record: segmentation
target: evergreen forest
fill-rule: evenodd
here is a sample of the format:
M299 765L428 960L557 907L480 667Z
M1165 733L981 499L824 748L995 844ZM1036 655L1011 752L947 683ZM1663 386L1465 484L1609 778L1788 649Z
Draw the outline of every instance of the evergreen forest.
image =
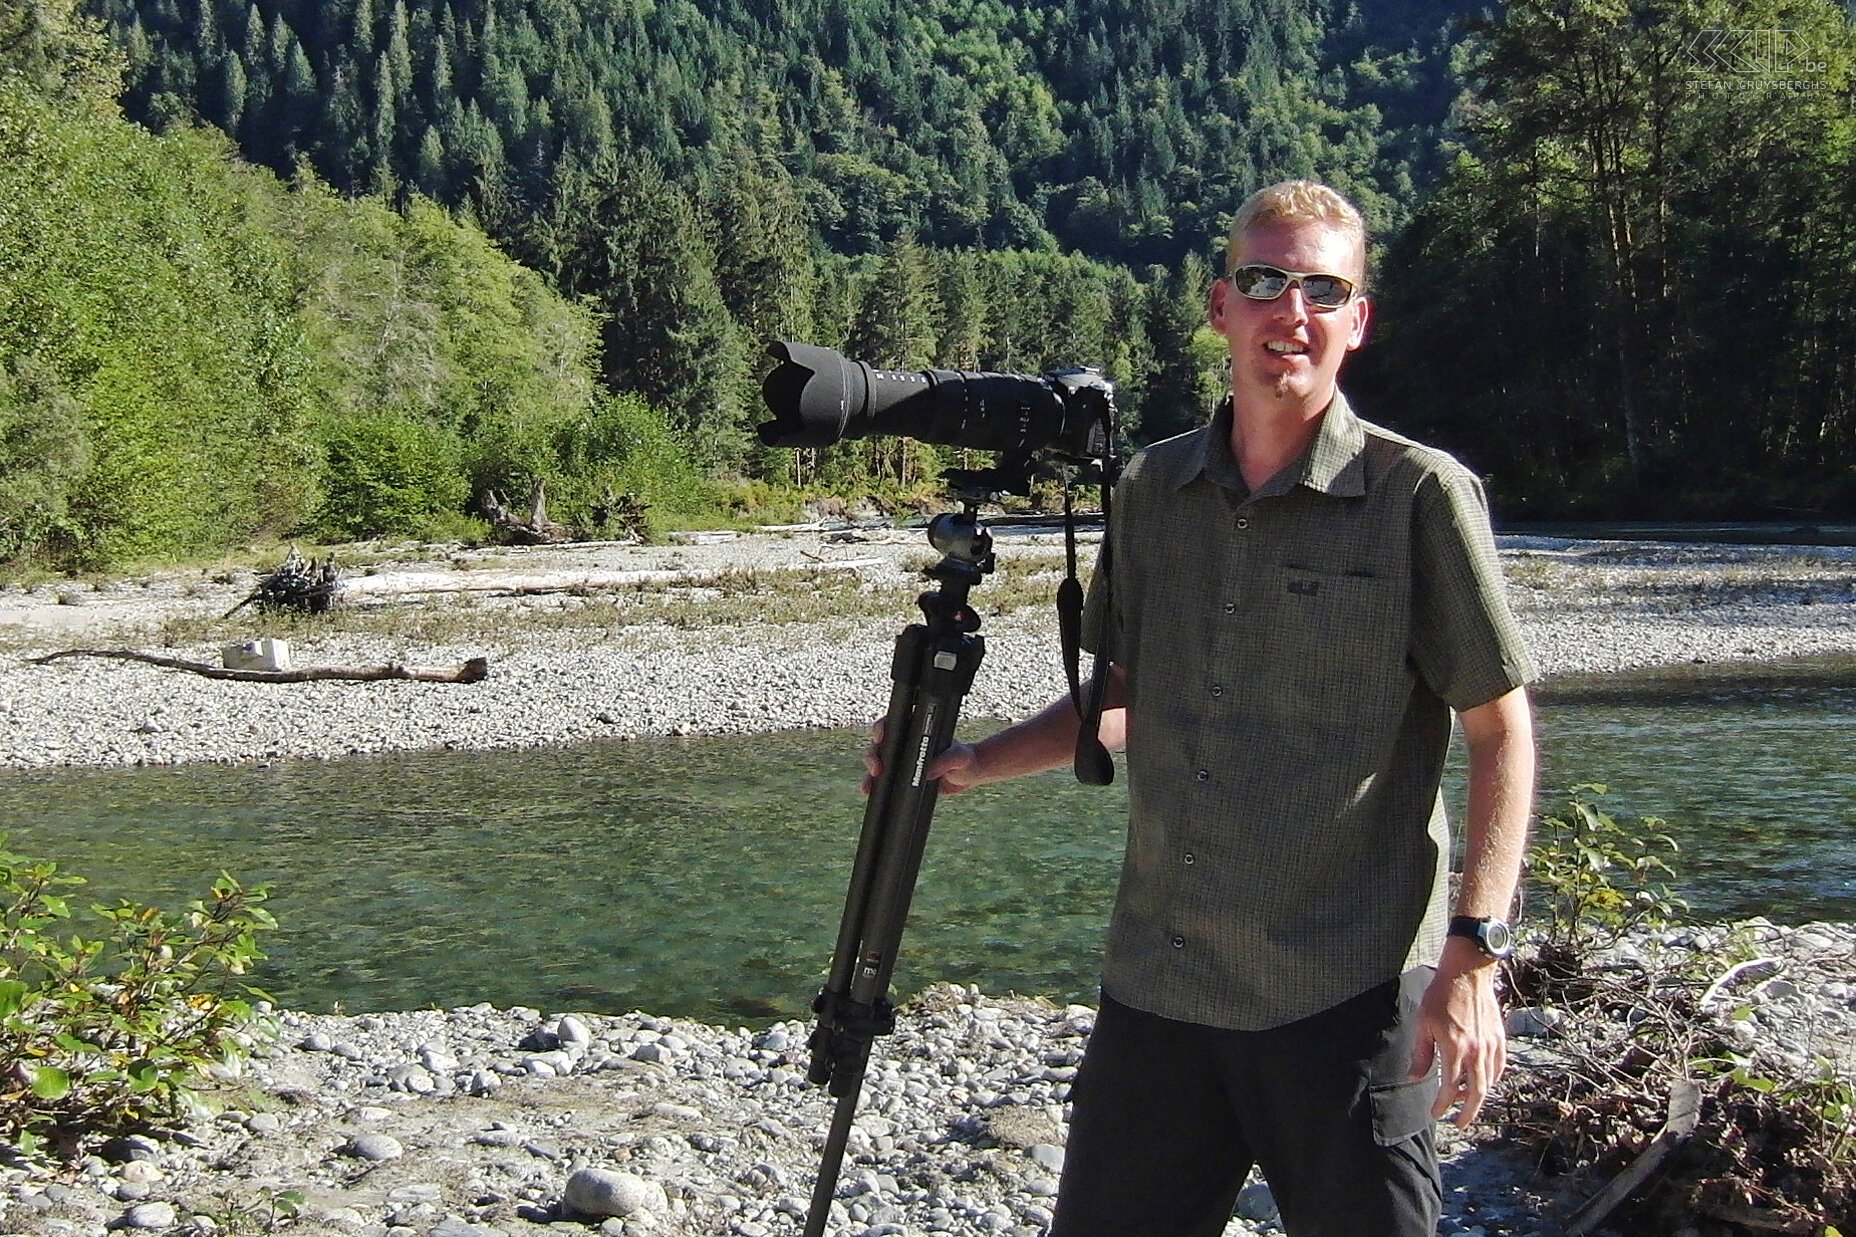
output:
M1361 203L1376 236L1374 336L1346 380L1365 416L1454 451L1487 479L1498 518L1850 519L1856 510L1856 33L1836 0L1525 0L1476 9L1429 0L0 0L0 563L75 570L280 536L474 535L476 502L545 485L555 514L593 529L615 494L641 494L659 519L776 518L810 500L924 504L954 451L888 438L799 451L762 448L753 433L769 341L803 338L882 365L1031 372L1088 363L1110 374L1130 447L1189 428L1218 398L1221 349L1199 326L1230 212L1255 187L1290 175L1326 179Z

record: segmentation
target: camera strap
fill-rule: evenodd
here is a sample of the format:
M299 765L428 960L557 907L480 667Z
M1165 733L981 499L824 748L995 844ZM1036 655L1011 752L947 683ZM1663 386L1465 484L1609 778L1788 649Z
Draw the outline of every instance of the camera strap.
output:
M1078 579L1072 487L1066 484L1064 491L1066 578L1059 586L1057 604L1060 639L1071 698L1081 723L1072 767L1079 782L1089 785L1109 785L1114 778L1114 763L1100 739L1100 721L1106 694L1108 661L1103 649L1106 640L1097 640L1087 703L1080 682L1081 631L1085 601L1084 591ZM1112 469L1103 468L1101 498L1105 529L1095 571L1102 593L1104 615L1109 614L1112 585L1109 528Z

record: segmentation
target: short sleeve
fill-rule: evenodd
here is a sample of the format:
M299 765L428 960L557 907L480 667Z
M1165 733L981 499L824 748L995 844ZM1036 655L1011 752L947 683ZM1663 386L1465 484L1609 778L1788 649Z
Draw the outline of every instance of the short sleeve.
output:
M1482 486L1460 465L1429 472L1421 483L1413 513L1413 592L1411 650L1416 671L1433 693L1459 712L1483 704L1535 679L1536 671L1508 601Z

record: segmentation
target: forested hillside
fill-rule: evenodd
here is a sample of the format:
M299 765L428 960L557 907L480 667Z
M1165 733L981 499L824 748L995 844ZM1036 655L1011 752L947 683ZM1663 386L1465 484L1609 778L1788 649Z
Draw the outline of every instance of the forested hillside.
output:
M886 365L1021 370L1096 363L1117 381L1126 438L1142 443L1193 424L1220 390L1219 349L1198 327L1225 220L1247 192L1280 176L1318 175L1360 200L1381 241L1374 336L1348 380L1369 416L1451 447L1488 478L1498 517L1589 515L1849 519L1856 510L1856 35L1835 0L1517 0L1498 15L1379 0L918 0L8 0L0 25L0 562L72 566L213 547L260 534L466 531L473 500L545 482L567 516L592 519L608 489L636 489L659 509L788 509L808 495L922 499L948 453L889 439L800 452L761 449L751 435L768 340L803 337Z
M931 248L1057 248L1137 266L1203 251L1233 202L1265 176L1318 174L1358 195L1382 227L1403 222L1415 182L1435 170L1436 131L1450 103L1440 39L1449 12L1438 0L1375 3L1375 19L1317 0L444 0L100 0L130 55L129 113L154 120L194 115L235 135L246 154L286 175L301 157L343 191L416 191L448 205L471 203L500 235L517 235L558 196L563 172L648 155L671 180L691 188L758 167L788 179L810 229L841 253L871 253L906 232Z
M1454 89L1444 75L1446 15L1426 3L1376 20L1330 14L1327 0L1076 0L1056 5L1009 0L256 0L101 0L130 65L126 109L157 128L196 117L236 137L245 156L287 174L302 161L339 189L406 201L418 195L470 213L524 262L600 313L603 380L660 406L705 468L842 488L923 482L938 457L884 443L796 458L759 451L749 432L768 340L801 337L890 364L1032 371L1075 362L1104 366L1119 384L1130 438L1143 442L1190 426L1203 412L1212 379L1191 349L1211 256L1232 207L1267 175L1319 175L1355 193L1381 227L1396 228L1416 200Z
M1506 514L1856 521L1856 32L1849 9L1828 0L1631 0L1511 0L1502 19L1475 22L1464 149L1389 252L1376 342L1354 379L1372 406L1396 409L1404 427L1455 446L1496 478Z
M101 34L59 7L0 8L0 563L93 568L141 555L204 552L263 536L459 530L472 492L523 489L543 472L567 482L561 498L580 507L648 471L667 500L696 479L655 414L634 398L609 399L596 388L592 318L497 250L480 231L427 204L399 212L378 201L343 199L306 176L293 185L232 158L226 139L210 130L177 127L157 138L116 114L117 69Z

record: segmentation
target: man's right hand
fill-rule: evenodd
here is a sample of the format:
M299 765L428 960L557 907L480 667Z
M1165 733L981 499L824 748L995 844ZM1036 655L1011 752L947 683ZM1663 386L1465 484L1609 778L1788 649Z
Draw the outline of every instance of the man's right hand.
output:
M939 793L943 795L957 794L978 782L978 757L973 745L956 740L931 763L927 771L928 778L940 780ZM865 774L861 783L862 794L869 795L882 771L880 755L886 723L880 718L871 728L871 739L864 754Z

